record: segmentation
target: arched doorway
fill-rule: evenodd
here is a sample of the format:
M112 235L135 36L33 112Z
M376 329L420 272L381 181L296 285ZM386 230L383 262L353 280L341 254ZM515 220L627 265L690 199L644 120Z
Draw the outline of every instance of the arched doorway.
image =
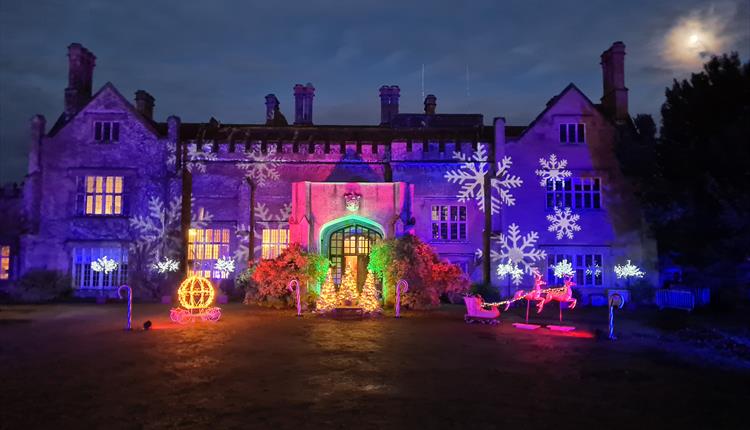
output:
M373 245L378 241L382 239L382 233L374 229L358 223L353 223L327 233L328 235L328 257L331 261L332 265L332 275L336 284L340 284L344 272L344 268L348 265L351 267L357 280L357 286L360 287L364 284L367 273L367 265L369 261L369 255Z

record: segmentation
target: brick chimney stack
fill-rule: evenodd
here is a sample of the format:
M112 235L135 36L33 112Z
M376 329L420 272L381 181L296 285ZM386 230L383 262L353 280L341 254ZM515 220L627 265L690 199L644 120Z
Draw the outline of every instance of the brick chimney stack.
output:
M153 115L155 103L154 97L144 90L139 90L135 92L135 97L136 109L143 115L149 119L153 121Z
M306 85L298 84L294 85L295 109L295 120L294 125L312 125L313 107L313 101L315 89L311 83L307 83Z
M424 103L424 111L426 115L434 115L436 111L436 96L432 94L428 94L425 98Z
M78 43L73 43L68 47L69 69L69 81L68 86L65 90L65 114L69 118L76 114L91 98L92 92L93 68L94 70L96 57L87 49Z
M607 50L601 54L601 62L603 77L603 94L601 100L602 107L607 114L616 121L623 121L628 119L628 90L625 86L624 60L625 54L625 46L623 42L617 41Z
M389 86L385 85L380 87L381 111L381 121L380 125L389 125L394 117L399 113L399 107L400 89L397 85Z

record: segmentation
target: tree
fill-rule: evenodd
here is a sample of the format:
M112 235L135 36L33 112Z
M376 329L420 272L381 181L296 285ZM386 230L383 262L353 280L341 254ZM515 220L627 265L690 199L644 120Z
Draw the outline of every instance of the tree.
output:
M316 254L307 253L299 244L293 243L276 258L263 260L238 276L238 284L244 285L246 289L246 302L254 301L260 303L267 302L269 298L283 299L287 305L292 306L294 301L290 299L290 293L287 287L290 280L297 278L301 285L315 285L320 282L328 267L328 260ZM308 294L312 291L307 291L304 295Z
M338 293L338 302L339 306L352 306L356 304L359 298L359 294L357 289L356 280L353 275L351 267L347 265L345 271Z
M402 298L402 305L415 308L433 307L439 305L441 296L445 296L450 299L455 299L469 290L469 281L458 266L442 261L432 247L422 241L416 236L408 234L400 238L384 240L373 246L370 256L370 262L367 268L383 280L383 296L386 304L393 304L395 296L395 286L399 279L405 279L409 284L409 291Z
M637 131L635 145L618 152L624 173L632 178L658 243L660 254L671 258L679 264L697 269L694 281L703 285L712 281L734 283L739 267L750 259L750 195L747 191L750 177L750 63L741 64L737 53L713 58L705 64L703 70L680 82L676 80L666 91L666 100L661 108L662 122L659 139L652 144L653 127L640 115L634 120Z
M329 270L324 283L321 288L320 294L316 302L316 310L320 312L328 312L334 309L337 304L337 296L335 286L334 286L330 270Z
M376 287L374 274L370 271L368 272L362 292L359 298L359 306L362 307L365 312L370 313L379 312L381 309L379 295Z

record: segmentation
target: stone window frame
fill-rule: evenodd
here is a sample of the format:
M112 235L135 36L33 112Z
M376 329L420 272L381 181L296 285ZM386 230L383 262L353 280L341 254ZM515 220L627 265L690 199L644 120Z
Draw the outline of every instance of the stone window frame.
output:
M231 274L219 271L214 268L216 261L220 258L234 258L230 253L231 245L231 240L230 227L223 225L211 225L204 228L198 229L190 228L188 234L188 244L187 248L188 258L188 275L197 275L212 279L227 279ZM216 239L216 232L220 232L220 238ZM211 231L209 239L208 231Z
M574 145L587 143L587 136L586 123L582 122L562 122L558 124L559 134L559 143L564 144L570 144ZM575 140L571 142L570 138L571 126Z
M569 208L573 211L598 211L604 208L603 178L599 175L580 175L567 178L561 181L556 181L548 180L545 189L545 207L547 211L553 211L556 207L562 209ZM589 189L585 189L588 184ZM580 190L575 188L580 186Z
M290 229L287 222L278 222L276 226L266 225L262 226L261 233L261 259L271 259L275 258L288 248L289 244Z
M430 204L430 242L455 243L462 243L468 241L468 207L464 204ZM454 207L457 219L452 219ZM461 219L462 208L463 210L463 221ZM443 219L443 214L445 208L445 219ZM445 231L445 237L442 236Z
M127 283L128 275L128 244L122 244L102 243L98 244L94 243L92 244L84 244L74 245L71 249L72 287L76 290L96 290L115 289L122 285ZM107 274L93 271L90 264L97 259L105 256L118 262L118 267L114 272Z
M7 244L0 244L0 281L6 281L10 280L11 272L11 246Z
M96 120L92 122L92 131L93 141L99 143L111 143L120 141L121 126L120 121L106 120Z
M97 174L84 174L77 177L77 192L76 205L78 214L88 217L118 217L125 216L126 212L125 203L125 197L126 179L125 175ZM96 213L97 196L101 198L101 213ZM112 186L110 191L108 191L108 178L112 178ZM97 179L101 177L101 191L98 191ZM111 213L106 213L109 206L111 209ZM107 206L107 202L111 202L111 205ZM119 179L119 193L118 190L118 177ZM92 177L93 183L88 179ZM117 211L119 203L119 211Z

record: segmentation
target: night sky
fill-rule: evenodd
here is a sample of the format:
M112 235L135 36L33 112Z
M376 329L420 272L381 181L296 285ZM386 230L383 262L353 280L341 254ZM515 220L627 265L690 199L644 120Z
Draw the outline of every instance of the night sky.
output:
M504 116L511 125L527 125L544 107L546 102L572 81L597 103L601 95L600 53L618 39L627 44L626 83L630 90L630 112L658 114L665 88L673 79L697 71L707 54L738 51L743 62L750 57L750 0L713 2L686 0L658 1L469 1L465 6L456 1L272 1L254 2L118 1L0 1L0 182L21 180L26 170L28 121L35 112L45 115L50 128L63 109L63 91L67 84L67 44L78 41L95 53L94 92L109 80L130 100L137 89L147 89L156 99L156 120L161 121L173 113L190 122L206 121L211 115L223 122L263 123L265 94L276 93L286 118L293 118L293 84L312 82L316 88L314 119L315 124L377 124L379 120L378 86L395 83L401 87L401 112L422 112L421 69L425 64L425 92L438 95L437 113L483 113L487 125L494 116Z

